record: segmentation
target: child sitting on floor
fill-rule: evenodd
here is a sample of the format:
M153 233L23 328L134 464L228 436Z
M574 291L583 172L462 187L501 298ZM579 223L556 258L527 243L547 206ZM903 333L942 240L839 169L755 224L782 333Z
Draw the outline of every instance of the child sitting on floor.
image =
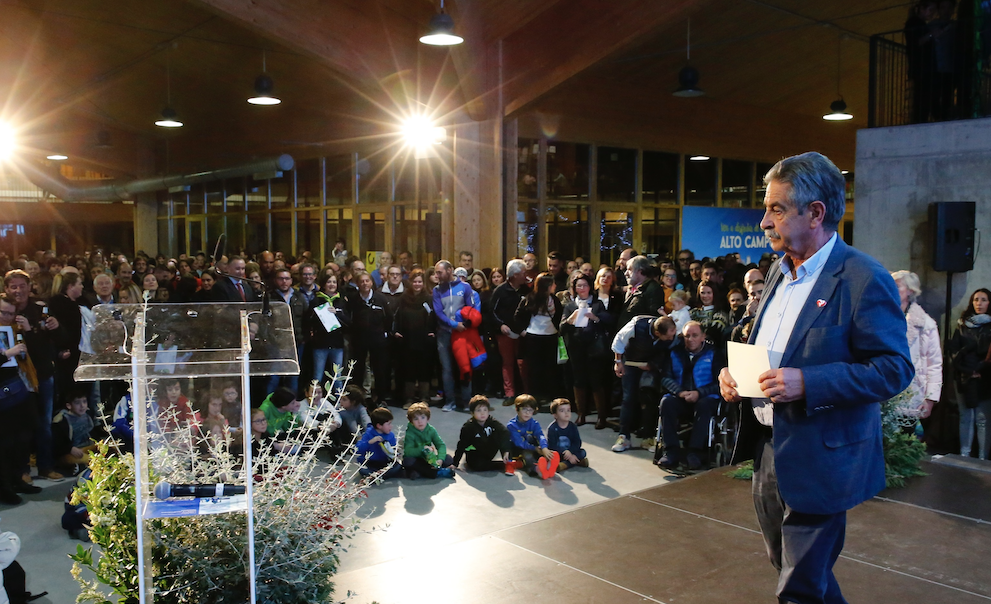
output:
M588 462L585 450L581 448L582 442L578 428L571 420L571 402L563 398L559 398L552 401L550 409L555 420L547 426L547 436L548 448L559 453L560 457L558 472L575 466L588 467Z
M65 403L65 409L61 410L52 420L52 429L53 447L57 461L70 468L89 465L89 452L95 449L96 445L91 435L95 426L94 419L87 413L88 405L88 398L85 392L73 392Z
M404 468L399 464L391 465L396 457L396 436L392 432L393 415L386 407L373 409L370 415L370 423L365 433L356 445L359 458L363 460L364 465L358 471L363 476L368 476L389 467L380 477L384 479L401 476Z
M448 478L455 478L451 456L447 454L446 446L436 429L429 422L431 412L429 406L423 402L417 402L410 406L407 413L409 423L406 430L403 451L403 464L407 477L414 479L420 476L431 478L437 477Z
M505 475L514 475L516 469L526 469L529 475L550 478L556 471L560 461L559 454L547 448L547 441L539 424L533 417L537 408L536 400L532 395L524 394L516 397L515 404L517 415L507 425L511 443L510 460L505 465Z
M466 465L469 470L478 471L502 470L510 460L510 445L509 434L505 426L490 416L492 406L484 395L476 395L470 400L469 409L472 415L463 425L453 462L454 468L460 464L463 455L466 459ZM502 454L502 459L494 460L496 454Z
M363 391L359 386L351 385L339 394L338 406L342 425L346 429L339 432L349 443L351 438L356 434L362 434L371 423L369 415L364 403L365 396Z
M253 460L258 457L264 447L270 447L274 450L280 452L286 451L293 453L293 447L283 442L278 441L268 433L268 421L265 412L259 408L253 408L250 413L251 425L251 448Z

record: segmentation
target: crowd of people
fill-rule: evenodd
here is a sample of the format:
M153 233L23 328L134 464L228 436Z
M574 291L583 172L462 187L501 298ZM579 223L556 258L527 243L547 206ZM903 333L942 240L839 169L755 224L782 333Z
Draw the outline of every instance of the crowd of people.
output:
M735 253L710 260L681 249L673 258L645 256L626 248L611 267L551 252L541 265L534 253L510 260L505 267L477 268L470 251L424 268L407 252L383 253L371 272L357 256L340 255L321 267L304 251L297 259L271 251L212 259L201 253L177 258L91 254L67 257L41 251L30 258L0 258L5 283L0 308L0 342L4 390L2 496L7 504L34 490L28 457L33 452L38 477L58 480L84 466L88 448L99 435L98 415L113 417L113 435L126 441L133 437L131 400L125 385L76 383L72 377L82 354L93 352L90 342L95 306L127 303L254 302L267 295L273 304L287 304L292 318L300 374L262 377L247 395L234 380L160 380L156 404L198 424L204 432L241 429L242 398L255 410L250 431L257 446L292 427L329 419L342 428L341 446L355 435L370 454L381 450L367 445L392 418L389 406L407 409L411 427L430 418L430 404L447 411L468 410L480 427L490 420L477 396L531 409L566 407L576 429L594 417L594 429L612 428L619 433L612 451L625 452L639 437L644 448L657 448L657 464L667 469L706 467L709 421L721 408L717 374L727 364L726 343L748 341L773 255L765 253L756 264L742 265ZM987 457L987 416L991 408L985 368L991 360L990 292L975 292L953 338L950 351L961 393L961 452L968 455L976 431L981 459ZM924 418L940 398L942 357L936 325L915 301L922 289L914 273L894 272L908 323L908 338L917 370L912 399L905 412ZM487 449L503 457L471 461L474 468L501 464L535 471L545 446L540 436L531 450L509 441ZM398 464L396 471L441 476L462 454L432 458L432 470L419 463ZM320 384L353 361L351 386L344 392L323 393ZM585 457L559 450L552 466L576 465ZM504 434L504 427L489 427L487 435ZM442 442L426 445L445 452Z

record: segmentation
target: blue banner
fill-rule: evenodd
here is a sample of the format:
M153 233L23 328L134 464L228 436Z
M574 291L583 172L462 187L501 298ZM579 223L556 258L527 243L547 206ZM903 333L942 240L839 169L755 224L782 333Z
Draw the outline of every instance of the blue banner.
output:
M692 251L696 258L722 256L734 252L739 253L742 264L757 263L763 253L773 251L760 225L764 213L763 209L750 209L687 206L683 208L681 238L681 247Z

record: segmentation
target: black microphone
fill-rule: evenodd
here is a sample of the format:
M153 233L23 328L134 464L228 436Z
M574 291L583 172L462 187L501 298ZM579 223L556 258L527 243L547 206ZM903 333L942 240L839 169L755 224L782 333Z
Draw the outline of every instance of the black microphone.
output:
M187 497L204 498L221 497L245 494L245 486L232 485L223 483L211 484L180 484L174 485L164 481L161 481L155 485L154 492L156 498L162 500L174 497Z

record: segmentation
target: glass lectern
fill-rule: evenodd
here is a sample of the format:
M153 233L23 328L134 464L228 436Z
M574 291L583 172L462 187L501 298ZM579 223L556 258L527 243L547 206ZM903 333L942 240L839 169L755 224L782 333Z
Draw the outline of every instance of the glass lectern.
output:
M235 303L99 305L93 309L96 318L91 340L93 354L83 354L74 376L77 381L124 380L129 383L129 394L118 405L130 406L133 417L133 445L135 465L140 603L153 603L158 589L153 572L151 520L157 518L185 518L208 514L244 514L246 524L247 558L246 571L251 604L255 602L254 518L252 505L251 402L258 406L262 400L252 401L252 380L263 389L269 376L299 374L299 370L289 306ZM218 448L225 448L240 455L218 455Z

